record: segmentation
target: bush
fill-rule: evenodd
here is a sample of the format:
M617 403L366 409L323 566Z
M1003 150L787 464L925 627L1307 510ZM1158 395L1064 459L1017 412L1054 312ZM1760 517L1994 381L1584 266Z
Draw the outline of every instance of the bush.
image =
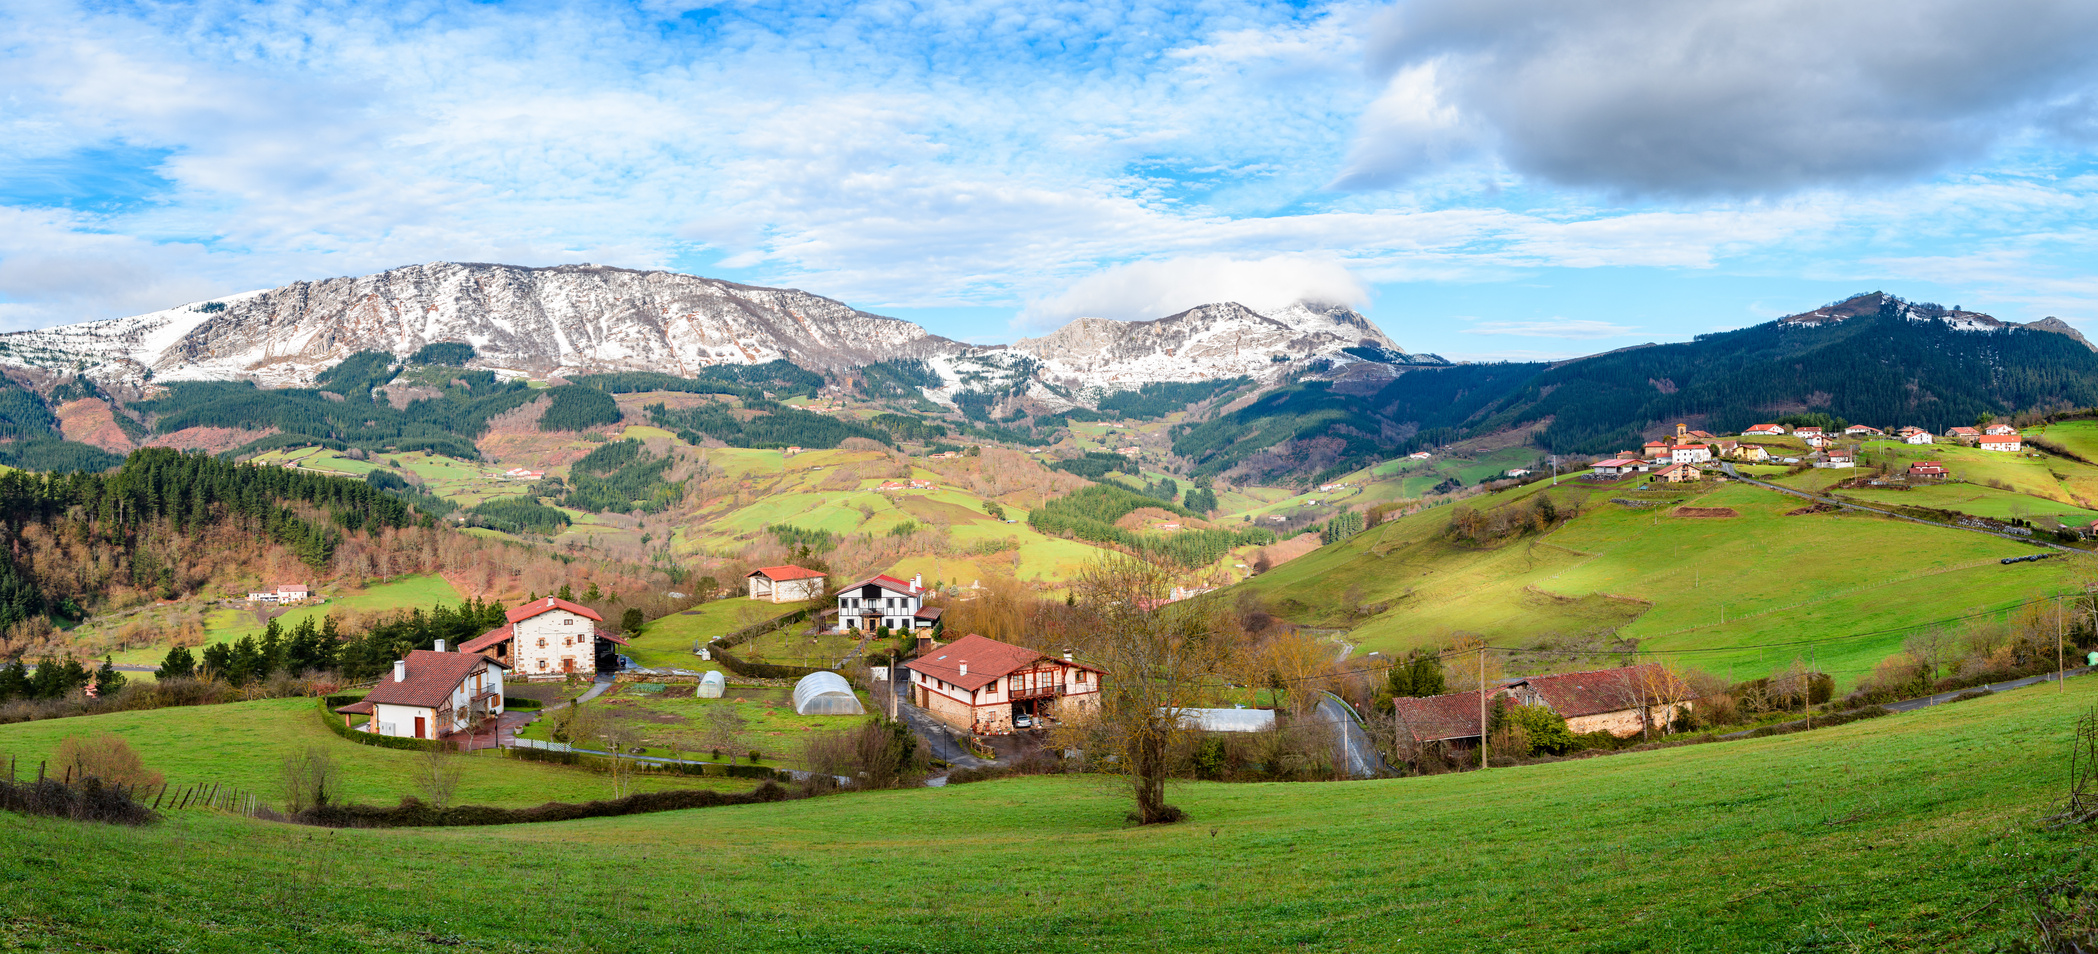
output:
M91 777L83 782L71 785L49 778L34 782L19 783L0 781L0 809L22 813L84 821L96 821L113 824L143 825L158 820L157 814L133 798L131 788L106 784L99 779Z
M725 793L713 790L683 790L641 793L622 798L577 804L550 802L530 808L510 809L485 806L455 806L441 809L409 796L393 807L346 805L317 806L279 819L295 823L338 828L368 828L470 826L554 822L729 805L742 805L781 801L793 797L790 791L769 780L750 793Z
M502 704L505 710L538 710L543 708L543 703L537 700L521 697L504 696Z
M90 778L97 779L106 784L133 789L161 785L165 779L161 773L147 769L139 755L120 737L113 733L105 732L91 740L80 736L69 736L62 741L51 761L50 773L63 780L75 782Z

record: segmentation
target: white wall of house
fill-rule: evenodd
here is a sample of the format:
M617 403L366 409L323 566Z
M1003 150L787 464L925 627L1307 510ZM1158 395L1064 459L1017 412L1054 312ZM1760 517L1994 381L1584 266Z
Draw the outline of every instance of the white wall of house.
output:
M381 735L410 738L416 738L416 718L423 719L423 733L420 738L435 739L439 732L436 710L426 707L408 706L379 703L374 706L372 733Z
M516 672L528 679L560 677L570 672L586 675L594 674L596 649L593 620L564 609L550 609L513 625L513 656Z
M865 587L853 589L838 597L839 628L870 630L886 625L892 629L917 629L922 623L915 615L922 606L923 594L895 590L881 585L879 596L870 598L861 595Z
M749 598L765 600L777 603L799 602L814 599L822 595L825 578L817 577L790 580L774 581L760 575L748 577L749 589Z

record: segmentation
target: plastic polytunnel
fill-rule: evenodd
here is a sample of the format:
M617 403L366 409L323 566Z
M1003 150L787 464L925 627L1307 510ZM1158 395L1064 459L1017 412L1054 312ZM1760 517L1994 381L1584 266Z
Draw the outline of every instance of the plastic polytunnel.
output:
M722 698L725 687L725 679L719 671L708 671L701 678L695 693L697 698Z
M801 715L862 715L864 710L848 682L835 672L819 671L804 677L798 681L793 690L793 699L796 712Z

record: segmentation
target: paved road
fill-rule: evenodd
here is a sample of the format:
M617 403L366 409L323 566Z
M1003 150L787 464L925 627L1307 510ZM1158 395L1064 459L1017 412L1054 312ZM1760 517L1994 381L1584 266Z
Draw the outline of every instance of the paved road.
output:
M1384 773L1387 767L1350 707L1331 692L1324 692L1313 709L1322 719L1335 725L1347 775L1354 778L1372 778Z
M2069 553L2089 553L2083 550L2047 542L2031 537L1998 532L1976 527L1963 526L1922 518L1861 504L1841 498L1820 495L1740 475L1731 462L1721 461L1723 472L1733 479L1808 500L1863 512L1868 512L1916 523L1981 534Z
M899 701L898 706L899 716L927 746L933 757L946 761L955 768L977 768L1003 764L996 761L988 761L974 756L956 737L955 731L915 705ZM936 779L931 784L942 784L945 779Z

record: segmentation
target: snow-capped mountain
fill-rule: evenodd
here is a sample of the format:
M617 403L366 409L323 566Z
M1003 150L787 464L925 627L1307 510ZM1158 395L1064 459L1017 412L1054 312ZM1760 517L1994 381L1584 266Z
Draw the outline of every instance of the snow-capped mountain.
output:
M187 380L252 380L265 386L310 385L315 374L359 351L383 351L405 357L428 343L465 341L476 348L475 366L534 375L639 370L688 375L710 365L758 363L783 358L813 369L836 370L896 359L926 359L947 383L927 393L944 404L964 390L1023 394L1052 405L1090 403L1088 396L1150 383L1250 376L1266 383L1323 358L1342 373L1448 363L1435 356L1404 354L1370 321L1346 307L1301 303L1266 314L1227 301L1151 321L1077 320L1045 336L1006 346L969 346L934 335L910 322L862 312L835 300L795 290L758 287L675 273L586 265L533 268L488 264L434 263L243 293L148 314L0 335L0 363L69 373L78 368L105 385Z
M1276 379L1311 360L1326 359L1334 364L1441 365L1449 363L1435 355L1408 355L1370 321L1345 306L1300 302L1264 315L1234 301L1204 305L1153 321L1123 322L1100 318L1080 318L1040 338L1021 339L1010 348L1036 361L1041 379L1065 388L1114 390L1160 381L1190 381L1245 376L1265 381Z
M2007 322L1987 314L1929 303L1915 303L1879 291L1855 296L1817 309L1783 318L1781 323L1810 325L1833 323L1860 316L1886 314L1916 323L1940 322L1955 330L1971 332L1999 332L2015 329L2027 329L2062 334L2090 347L2091 343L2069 324L2051 316L2029 323Z
M834 300L794 290L757 287L675 273L586 265L533 268L485 264L435 263L255 291L148 314L0 336L0 361L58 369L87 365L89 376L104 381L251 379L266 385L308 384L315 373L360 350L388 351L404 357L428 342L471 342L479 354L476 365L542 374L589 371L649 370L687 375L709 365L757 363L784 358L814 369L846 367L901 357L926 357L963 348L910 322L868 314Z

